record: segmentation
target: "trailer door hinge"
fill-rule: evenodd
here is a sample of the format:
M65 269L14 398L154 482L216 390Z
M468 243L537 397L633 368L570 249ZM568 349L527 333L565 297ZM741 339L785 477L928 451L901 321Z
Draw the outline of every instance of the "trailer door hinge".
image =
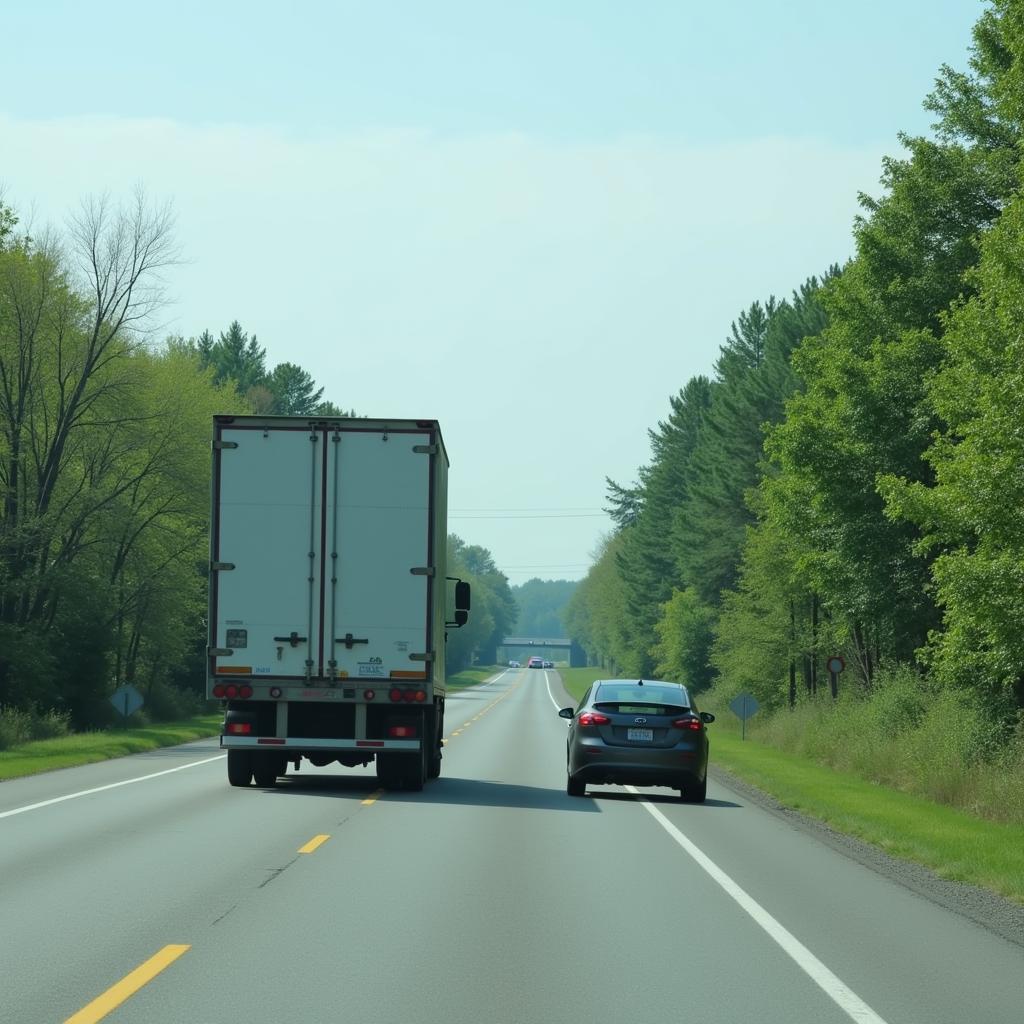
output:
M427 445L414 445L412 450L415 453L434 455L438 454L438 446L435 444L431 444Z
M212 445L215 450L232 449L238 448L238 442L221 440L218 439L213 441Z
M409 660L413 661L432 662L435 660L435 654L432 650L428 652L420 653L413 653L409 655Z
M236 567L235 563L226 562L212 561L210 564L210 572L223 571L227 571L234 570Z
M207 647L207 657L223 657L232 656L234 653L234 649L228 648L223 648Z
M431 566L426 566L424 567L414 567L410 569L411 574L416 575L420 575L432 577L435 576L436 572L435 567Z

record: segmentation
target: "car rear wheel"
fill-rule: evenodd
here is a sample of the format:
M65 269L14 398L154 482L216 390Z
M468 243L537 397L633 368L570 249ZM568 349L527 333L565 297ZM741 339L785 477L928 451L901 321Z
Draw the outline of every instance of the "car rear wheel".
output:
M567 775L567 781L566 790L568 795L574 797L584 797L586 790L586 784L581 780L576 779L571 775Z
M685 802L694 803L701 803L706 800L707 782L706 776L698 783L694 783L680 789L681 800Z

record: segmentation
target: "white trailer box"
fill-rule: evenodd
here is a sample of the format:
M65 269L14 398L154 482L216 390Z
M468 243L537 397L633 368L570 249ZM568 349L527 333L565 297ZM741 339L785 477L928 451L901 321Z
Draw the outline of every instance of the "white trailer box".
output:
M227 702L221 745L228 750L228 777L233 785L273 785L290 763L365 765L375 760L381 781L417 789L440 772L445 686L445 629L465 622L469 587L448 581L446 569L447 456L437 421L245 416L218 416L214 419L208 669L208 696ZM446 621L450 596L453 622Z

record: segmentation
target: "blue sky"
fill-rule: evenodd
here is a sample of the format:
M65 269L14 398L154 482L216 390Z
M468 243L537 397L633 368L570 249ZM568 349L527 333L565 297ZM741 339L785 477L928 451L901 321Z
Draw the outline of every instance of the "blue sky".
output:
M183 3L155 6L98 1L11 6L3 15L5 41L0 69L0 187L33 224L60 223L85 194L109 191L116 200L141 181L153 199L173 201L185 261L168 282L174 298L159 329L191 335L238 320L267 347L269 364L289 359L308 368L335 402L370 415L440 418L451 456L452 525L468 542L486 545L512 580L582 576L609 522L600 515L606 474L628 484L648 457L647 430L668 412L668 397L696 373L708 373L732 319L754 299L787 294L807 277L849 257L857 191L876 192L882 155L898 153L897 131L926 132L931 117L920 106L942 62L964 68L972 24L984 7L973 0L898 0L835 4L800 0L706 4L657 2Z

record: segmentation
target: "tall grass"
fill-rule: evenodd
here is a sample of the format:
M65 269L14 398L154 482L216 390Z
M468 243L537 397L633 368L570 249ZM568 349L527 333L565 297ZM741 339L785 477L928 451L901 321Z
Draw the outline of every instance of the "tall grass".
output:
M843 693L836 702L826 695L771 714L760 714L746 724L749 736L782 750L810 758L820 764L997 821L1024 824L1024 727L1010 733L991 713L964 694L934 687L910 670L902 669L879 674L872 690L867 694ZM733 718L726 693L710 692L701 704L715 712L726 726Z
M12 707L0 707L0 751L32 741L50 739L70 734L70 717L68 713L55 710L20 709Z

